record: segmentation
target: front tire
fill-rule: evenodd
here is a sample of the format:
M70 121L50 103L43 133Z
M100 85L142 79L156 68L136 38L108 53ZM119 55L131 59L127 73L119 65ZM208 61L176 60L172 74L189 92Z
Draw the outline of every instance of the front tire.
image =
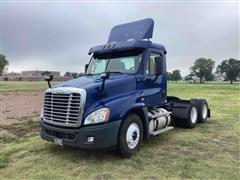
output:
M143 127L140 117L135 114L129 114L124 120L122 125L120 129L119 136L118 150L121 156L125 158L129 158L133 154L139 149L142 143L143 137Z

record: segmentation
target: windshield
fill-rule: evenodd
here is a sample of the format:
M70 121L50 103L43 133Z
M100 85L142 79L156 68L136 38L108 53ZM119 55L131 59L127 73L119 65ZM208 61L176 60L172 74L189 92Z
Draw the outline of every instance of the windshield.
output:
M109 53L99 54L94 54L92 57L87 70L86 74L100 74L104 72L123 73L127 73L132 74L136 73L139 67L142 57L142 50L133 50L131 51L113 52Z

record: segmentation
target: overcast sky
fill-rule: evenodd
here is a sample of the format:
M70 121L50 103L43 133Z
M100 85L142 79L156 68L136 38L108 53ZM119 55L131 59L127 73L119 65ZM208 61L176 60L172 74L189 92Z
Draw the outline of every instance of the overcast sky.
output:
M217 62L217 64L223 60L231 57L239 59L239 3L235 2L230 2L226 3L220 2L173 2L169 3L163 2L159 3L149 2L133 2L129 3L123 2L108 3L106 2L92 3L81 2L9 2L3 1L1 9L1 28L2 38L0 39L2 44L1 53L7 56L10 64L9 71L36 70L54 70L61 71L62 74L67 71L76 72L82 72L85 64L89 61L90 57L87 54L88 50L93 46L106 43L110 31L113 26L119 24L150 17L154 19L155 23L153 37L153 41L159 43L164 44L168 52L167 57L167 65L169 70L180 69L185 76L189 71L189 67L193 65L195 59L201 57L211 58Z

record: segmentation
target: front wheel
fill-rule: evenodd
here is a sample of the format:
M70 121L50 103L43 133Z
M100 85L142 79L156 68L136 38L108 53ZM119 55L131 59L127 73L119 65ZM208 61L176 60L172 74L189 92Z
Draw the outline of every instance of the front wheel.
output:
M129 158L133 154L140 148L142 142L143 136L143 127L140 117L135 114L129 114L124 120L122 125L120 129L119 137L119 141L118 148L120 155L125 158Z

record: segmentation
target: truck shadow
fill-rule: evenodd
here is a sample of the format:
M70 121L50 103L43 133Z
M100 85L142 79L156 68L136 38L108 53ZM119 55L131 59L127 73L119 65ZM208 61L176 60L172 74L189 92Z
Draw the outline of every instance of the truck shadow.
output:
M150 156L144 153L152 150L150 149L153 149L160 145L164 145L169 139L169 135L164 135L164 134L159 136L153 137L148 141L144 140L142 145L139 151L136 152L130 159L122 158L118 153L116 148L107 149L93 150L74 148L75 147L60 146L50 143L46 144L46 149L47 153L51 154L51 156L56 156L61 159L63 159L72 163L79 163L83 161L87 161L88 163L92 163L109 162L114 161L116 164L116 161L121 161L128 160L139 159L140 155L143 158L142 156Z
M75 162L77 163L83 161L87 161L91 163L102 162L108 162L112 160L117 161L115 160L120 161L124 160L117 152L116 148L108 149L92 150L82 149L64 146L59 146L51 143L47 143L46 146L46 151L52 155L50 156L56 156L60 158L71 162ZM131 157L131 159L139 159L141 157L147 156L149 157L151 153L148 152L150 152L154 149L157 151L162 151L159 149L166 149L170 147L174 147L176 144L176 137L182 134L184 136L188 136L189 133L193 138L197 138L193 136L198 136L197 132L198 133L202 133L208 130L207 126L208 126L213 123L211 121L208 125L206 124L199 124L199 126L194 129L194 131L191 129L186 129L179 127L175 127L174 130L152 137L151 137L149 141L144 140L142 145L140 149L136 154ZM186 146L188 142L185 142ZM195 132L194 134L192 133Z
M62 159L68 160L72 162L77 162L75 163L82 161L82 160L92 162L90 161L96 162L96 160L99 161L109 161L109 159L120 160L122 159L118 154L116 150L114 149L93 150L82 149L70 147L63 146L63 147L55 145L56 144L49 144L48 143L47 148L48 153L50 153L55 156L57 156Z
M87 161L91 162L92 161L96 163L96 161L101 162L106 162L112 160L120 160L118 161L125 160L118 153L116 148L106 149L93 150L74 148L75 147L59 146L51 143L47 143L49 144L46 144L46 149L47 153L49 153L53 156L58 156L59 158L67 160L71 162L76 162ZM144 140L142 145L139 151L134 155L130 158L138 158L135 156L139 156L139 153L143 155L145 151L149 151L150 150L156 146L163 145L169 140L171 135L168 135L168 133L164 134L163 134L153 137L148 141Z

